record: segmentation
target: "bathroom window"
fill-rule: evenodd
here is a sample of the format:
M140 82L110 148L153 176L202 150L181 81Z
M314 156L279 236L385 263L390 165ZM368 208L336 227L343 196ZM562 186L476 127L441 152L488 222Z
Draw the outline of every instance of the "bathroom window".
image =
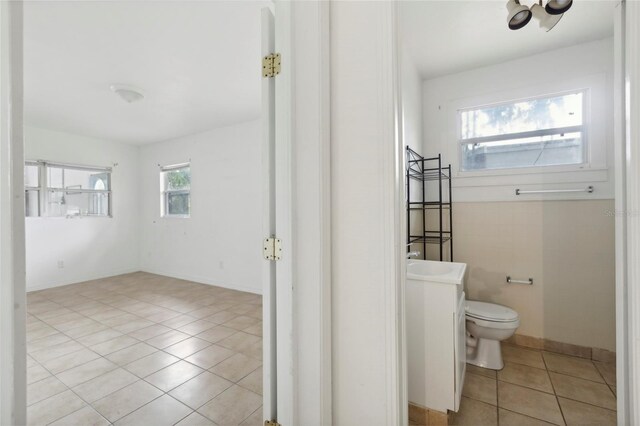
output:
M25 166L24 178L25 184L25 211L27 217L75 217L80 216L111 217L111 169L91 166L61 164L43 161L26 161Z
M585 114L586 90L573 92L472 108L458 110L459 144L461 171L473 171L575 165L581 165L587 162Z
M166 217L186 218L190 217L190 195L191 175L190 164L181 164L177 165L165 166L161 167L160 177L162 197L161 210L161 216Z

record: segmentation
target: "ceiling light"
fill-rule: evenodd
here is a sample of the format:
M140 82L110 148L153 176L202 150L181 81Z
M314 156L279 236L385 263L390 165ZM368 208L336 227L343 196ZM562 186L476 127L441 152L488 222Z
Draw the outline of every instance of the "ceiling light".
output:
M546 5L545 9L548 14L555 15L560 15L564 13L570 9L574 0L549 0Z
M120 96L125 102L129 103L133 103L141 100L145 97L141 90L130 86L120 85L111 85L110 88L113 92Z
M516 30L521 28L528 24L532 17L532 13L530 9L526 6L520 4L518 0L508 0L507 5L508 13L508 17L507 19L508 25L511 30Z
M547 13L544 7L538 4L534 4L531 8L532 13L534 18L539 21L539 26L544 29L548 32L559 22L563 15L564 14L555 15Z

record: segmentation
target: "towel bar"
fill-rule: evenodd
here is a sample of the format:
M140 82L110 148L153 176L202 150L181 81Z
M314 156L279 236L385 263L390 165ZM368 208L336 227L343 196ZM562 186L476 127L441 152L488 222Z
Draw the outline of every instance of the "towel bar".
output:
M593 185L583 189L567 189L545 190L524 190L516 189L515 192L516 195L532 194L555 193L567 193L582 192L593 193L594 191Z
M510 284L520 284L533 285L533 279L529 277L527 281L523 280L515 280L513 279L509 276L506 277L506 282Z

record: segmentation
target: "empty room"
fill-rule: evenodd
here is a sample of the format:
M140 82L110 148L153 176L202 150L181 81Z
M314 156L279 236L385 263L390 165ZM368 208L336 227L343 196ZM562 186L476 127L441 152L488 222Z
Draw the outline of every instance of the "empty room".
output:
M265 165L262 132L261 20L268 2L27 2L24 7L25 175L27 312L27 424L89 425L124 424L255 425L263 423L263 389L262 298L264 263L262 252Z

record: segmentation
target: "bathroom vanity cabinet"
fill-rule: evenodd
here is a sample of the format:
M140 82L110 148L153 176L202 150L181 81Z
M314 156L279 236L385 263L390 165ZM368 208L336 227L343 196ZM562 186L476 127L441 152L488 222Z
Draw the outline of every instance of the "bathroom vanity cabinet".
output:
M466 368L466 338L465 297L463 286L466 264L460 263L413 260L407 262L406 304L407 322L408 395L410 403L421 407L444 412L449 410L458 412Z

